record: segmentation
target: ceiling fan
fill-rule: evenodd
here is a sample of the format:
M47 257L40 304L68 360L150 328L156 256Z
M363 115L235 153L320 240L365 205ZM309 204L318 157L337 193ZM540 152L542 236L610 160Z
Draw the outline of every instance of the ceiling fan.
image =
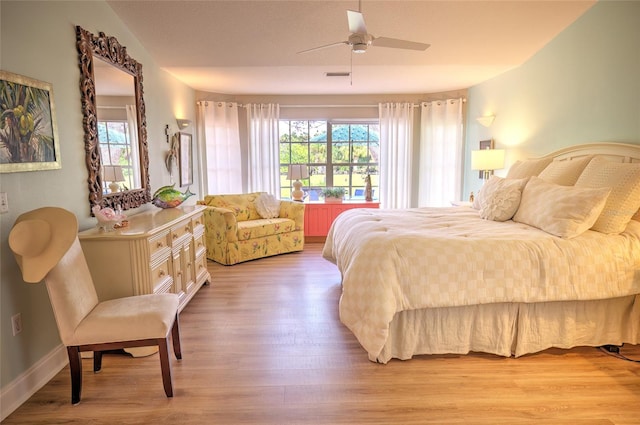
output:
M363 14L359 11L347 10L348 23L350 34L348 40L338 42L309 49L298 52L300 54L306 53L336 46L349 45L354 53L364 53L369 46L405 49L423 51L430 47L430 44L416 42L386 37L375 37L367 32Z

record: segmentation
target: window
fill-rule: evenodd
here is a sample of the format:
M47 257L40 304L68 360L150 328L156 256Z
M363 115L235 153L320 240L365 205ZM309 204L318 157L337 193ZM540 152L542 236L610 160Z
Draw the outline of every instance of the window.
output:
M347 198L364 200L365 177L368 173L371 177L373 196L377 199L379 152L379 125L377 121L333 121L281 120L279 136L280 144L280 159L281 199L287 199L291 197L292 182L287 179L288 164L308 164L310 177L303 181L305 195L311 200L318 200L320 189L327 187L344 187L347 193Z
M98 121L98 135L102 165L121 165L125 180L121 185L127 190L134 187L134 173L132 165L132 155L131 144L129 136L128 125L126 121ZM103 181L104 189L107 192L106 184L108 183Z

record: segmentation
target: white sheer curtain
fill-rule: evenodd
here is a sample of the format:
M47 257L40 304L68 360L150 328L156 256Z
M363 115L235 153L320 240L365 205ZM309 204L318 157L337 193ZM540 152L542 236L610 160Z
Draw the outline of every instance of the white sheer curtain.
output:
M140 160L139 155L139 142L138 135L137 114L136 105L125 105L127 121L127 125L130 145L131 153L130 158L132 170L138 170L138 172L133 172L131 173L133 181L128 182L131 188L140 188L141 186Z
M450 201L461 200L462 158L463 138L462 107L463 99L449 99L445 101L436 101L421 104L421 118L419 198L419 206L450 206Z
M238 107L236 103L218 102L199 102L198 107L198 114L197 129L198 137L204 150L203 155L202 174L204 175L203 188L205 194L242 193L242 175L240 141L238 119Z
M248 192L263 191L279 197L280 193L279 144L279 104L247 104L247 120L249 141L248 146Z
M386 103L379 105L380 135L380 180L379 184L380 196L380 207L385 208L410 208L412 187L411 183L412 163L413 123L414 112L412 103Z

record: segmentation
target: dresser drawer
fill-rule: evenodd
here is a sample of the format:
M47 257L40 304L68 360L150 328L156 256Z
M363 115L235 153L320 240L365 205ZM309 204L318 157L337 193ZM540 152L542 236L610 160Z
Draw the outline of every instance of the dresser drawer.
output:
M194 249L193 251L195 256L197 256L201 254L205 251L206 251L205 239L205 235L203 234L199 236L194 238Z
M162 255L162 251L165 251L170 248L169 232L164 232L153 237L148 240L149 250L150 259L153 259L160 255Z
M202 213L191 219L192 224L192 228L195 232L195 229L201 226L204 226L203 216Z
M170 273L170 265L171 259L167 258L166 260L152 267L151 272L151 277L153 292L154 293L158 292L162 287L167 285L168 282L169 286L173 280L173 279Z
M207 266L207 259L203 252L203 254L195 258L195 272L196 280L199 280L202 275L208 273Z
M192 231L191 225L191 221L188 220L180 224L171 228L171 238L172 242L177 241L186 235L191 235Z

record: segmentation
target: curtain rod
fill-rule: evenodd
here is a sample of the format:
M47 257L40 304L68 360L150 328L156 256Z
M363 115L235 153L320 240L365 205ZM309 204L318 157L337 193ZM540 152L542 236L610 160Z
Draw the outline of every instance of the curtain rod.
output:
M380 104L279 104L280 108L377 108ZM423 103L440 102L449 100L453 99L439 99L437 100L424 101L416 104L417 103L412 104L413 107L419 107ZM217 103L222 103L222 101L200 101L196 104L208 104L208 102ZM245 108L249 105L247 104L236 103L238 107L245 107ZM462 98L462 103L466 102L466 98ZM388 102L380 102L383 103L390 103Z
M337 108L341 107L348 108L374 108L378 107L378 104L363 104L359 105L355 104L345 105L332 104L316 105L309 105L297 104L287 105L281 104L280 107L283 108ZM415 106L417 105L412 105Z
M282 108L314 108L318 107L323 108L338 108L342 107L347 108L377 108L379 105L379 103L375 104L335 104L314 105L310 104L308 105L302 104L290 104L292 105L282 104L279 106ZM457 100L455 99L439 99L435 100L423 101L419 103L413 103L412 106L415 107L419 107L423 103L440 102L450 100ZM462 102L465 103L466 102L466 98L462 98ZM379 102L382 103L399 103L397 102ZM241 106L246 106L244 105L238 105Z

